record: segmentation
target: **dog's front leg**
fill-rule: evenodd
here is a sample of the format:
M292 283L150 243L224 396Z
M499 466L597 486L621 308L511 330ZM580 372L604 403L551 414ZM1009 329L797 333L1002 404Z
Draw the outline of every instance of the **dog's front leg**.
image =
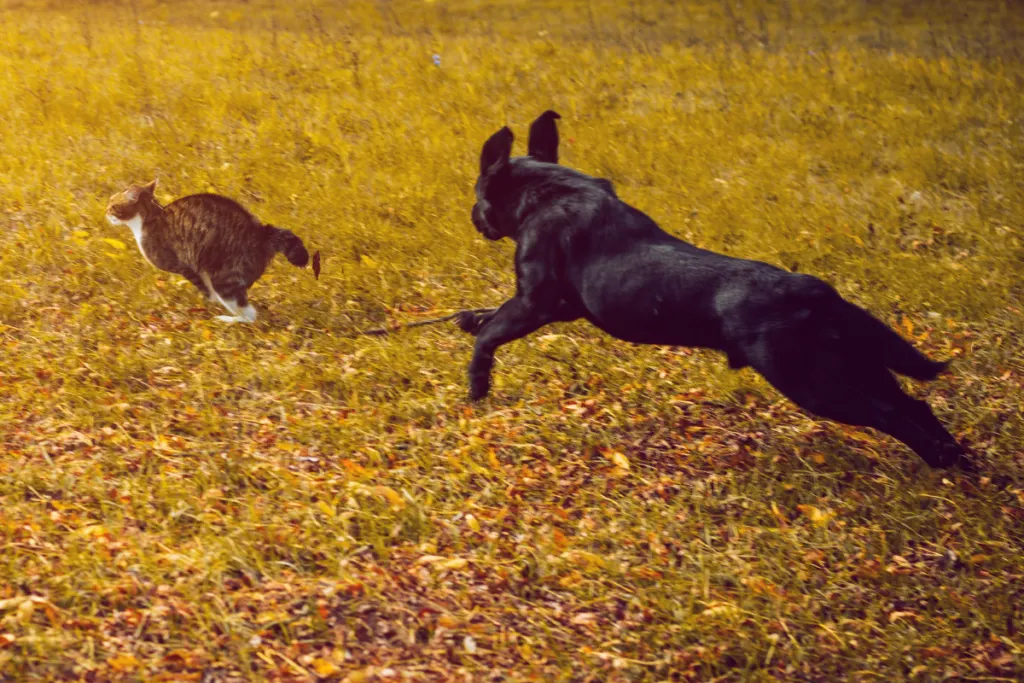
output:
M456 318L457 325L465 332L476 337L495 315L499 309L494 309L487 312L461 311ZM577 307L562 299L557 308L552 314L553 318L550 322L571 322L581 317Z
M572 320L580 317L580 312L574 307L567 304L559 272L557 243L544 238L558 232L553 230L531 229L530 224L520 228L515 260L516 272L516 295L501 306L478 328L473 356L469 368L470 400L480 400L488 394L495 352L501 345L523 337L551 322Z
M469 369L470 399L475 401L483 398L488 394L490 386L490 377L497 348L504 344L527 335L545 325L557 320L556 310L551 310L534 304L525 297L518 295L503 304L487 322L477 336Z

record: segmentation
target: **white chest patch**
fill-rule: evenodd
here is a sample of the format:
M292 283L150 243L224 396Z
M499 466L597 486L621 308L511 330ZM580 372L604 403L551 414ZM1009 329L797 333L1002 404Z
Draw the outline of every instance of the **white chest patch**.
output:
M129 227L138 245L140 252L148 262L149 260L143 247L142 219L141 215L137 215L125 221L123 221L110 214L107 214L107 220L114 225L125 225Z

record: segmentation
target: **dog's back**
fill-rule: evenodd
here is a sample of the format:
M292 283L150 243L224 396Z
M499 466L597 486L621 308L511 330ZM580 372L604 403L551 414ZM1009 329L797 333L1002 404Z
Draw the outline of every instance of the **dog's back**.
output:
M544 176L543 182L529 184L533 196L523 201L525 223L538 225L538 231L556 231L567 294L580 306L585 318L612 335L631 342L703 347L723 349L732 345L726 337L725 321L731 316L743 317L744 303L756 298L768 306L787 285L790 273L766 263L732 257L703 249L667 233L648 215L618 198L607 180L592 177L567 168L529 162L524 169Z
M768 330L784 328L793 338L816 344L835 344L837 352L869 362L879 362L898 373L920 379L932 379L946 364L929 360L874 316L842 298L834 288L814 276L789 272L765 262L732 257L697 247L664 231L650 216L618 198L610 182L560 166L521 159L525 175L543 174L544 183L533 183L535 195L528 200L543 221L563 216L559 242L564 252L565 277L588 319L612 335L633 342L705 347L726 351L732 367L744 367L757 352L751 347Z

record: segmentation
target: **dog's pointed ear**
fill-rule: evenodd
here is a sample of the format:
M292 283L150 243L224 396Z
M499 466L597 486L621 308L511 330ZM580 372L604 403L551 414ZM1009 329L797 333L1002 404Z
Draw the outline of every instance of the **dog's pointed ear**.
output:
M558 156L559 136L555 120L562 118L558 113L552 110L548 110L543 113L531 124L528 142L528 155L539 161L550 163L558 163Z
M511 152L514 136L511 130L506 126L491 136L483 146L480 161L480 172L482 176L508 162Z

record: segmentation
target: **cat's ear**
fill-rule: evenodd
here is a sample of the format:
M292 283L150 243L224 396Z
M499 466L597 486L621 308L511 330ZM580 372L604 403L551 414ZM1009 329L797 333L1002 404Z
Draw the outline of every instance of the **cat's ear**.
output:
M503 127L486 141L482 149L480 163L480 173L483 175L500 167L508 162L514 138L512 131L507 127Z
M130 202L138 201L143 196L148 196L152 197L157 183L157 179L155 179L147 184L140 186L131 186L125 193L125 199Z

